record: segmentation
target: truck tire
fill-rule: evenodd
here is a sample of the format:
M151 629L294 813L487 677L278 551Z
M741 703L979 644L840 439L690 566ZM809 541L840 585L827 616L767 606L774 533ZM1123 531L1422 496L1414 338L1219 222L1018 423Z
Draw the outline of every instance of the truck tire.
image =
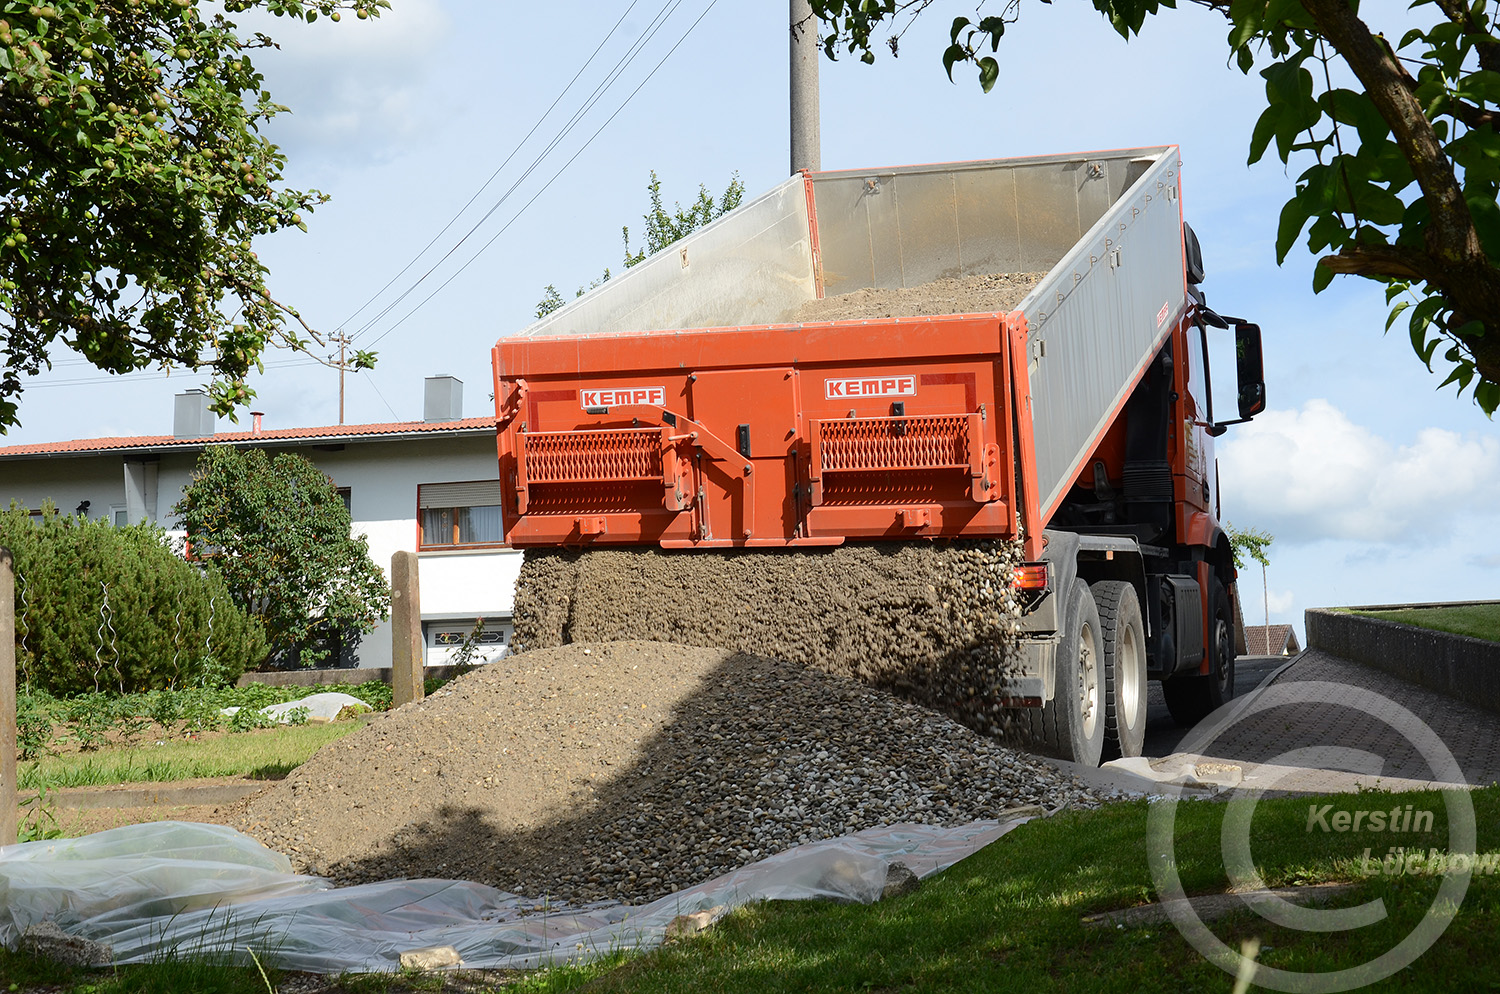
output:
M1104 681L1100 633L1100 617L1089 587L1081 580L1075 580L1067 605L1067 623L1058 647L1054 698L1039 709L1025 709L1031 746L1044 753L1089 767L1098 767L1102 757L1105 726Z
M1170 713L1177 724L1188 727L1199 722L1233 697L1235 655L1233 621L1226 590L1222 582L1214 578L1211 589L1210 626L1207 642L1210 659L1210 672L1206 674L1179 674L1163 683L1163 692Z
M1105 677L1105 754L1110 758L1140 756L1143 750L1147 710L1147 670L1143 621L1135 586L1127 581L1097 581L1091 588L1100 619L1100 639Z

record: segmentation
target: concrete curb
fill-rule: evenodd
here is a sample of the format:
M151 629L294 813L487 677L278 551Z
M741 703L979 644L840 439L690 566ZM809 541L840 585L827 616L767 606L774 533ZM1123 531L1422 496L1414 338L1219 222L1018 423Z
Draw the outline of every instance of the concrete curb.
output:
M1494 604L1498 601L1475 601L1446 604L1414 604L1362 606L1335 611L1330 609L1306 609L1305 624L1308 647L1371 667L1500 715L1500 643L1434 631L1345 612L1353 610L1380 610Z
M268 788L275 781L259 781L254 783L177 786L169 784L155 784L132 788L67 788L48 791L45 803L60 809L86 809L161 806L167 807L229 804ZM37 795L33 791L20 795L21 805L31 803Z
M355 684L376 681L391 685L393 677L393 667L348 667L331 669L245 672L237 679L236 687L243 687L256 684L271 686L311 686L323 684ZM462 675L458 666L445 664L425 667L424 678L436 678L449 679Z

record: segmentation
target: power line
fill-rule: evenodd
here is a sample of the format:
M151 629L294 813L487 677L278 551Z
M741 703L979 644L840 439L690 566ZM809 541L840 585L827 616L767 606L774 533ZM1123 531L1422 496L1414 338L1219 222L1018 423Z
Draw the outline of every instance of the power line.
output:
M137 370L120 373L27 383L23 389L30 390L98 384L136 383L168 378L172 375L184 375L201 371L186 367L174 367L167 370ZM271 361L264 364L266 370L295 368L313 365L328 365L324 361L315 357ZM90 362L85 359L53 362L54 367L66 362L73 364Z
M633 0L614 25L568 83L523 137L484 183L409 262L356 310L339 324L340 329L351 322L405 274L459 219L499 175L526 144L587 69L619 28L640 0Z
M711 0L708 6L667 53L621 104L587 140L519 210L458 269L402 317L368 344L372 346L397 329L470 266L532 205L593 142L599 135L625 108L636 95L685 41L697 26L716 5L717 0ZM486 219L494 212L493 208L485 215Z
M382 308L380 312L355 331L352 337L356 339L367 332L420 286L480 228L541 165L543 161L572 131L632 63L681 5L684 0L669 0L640 37L617 63L563 127L536 156L528 167L470 229L414 283ZM667 55L670 56L718 0L714 0ZM639 86L626 99L626 103L640 90ZM660 61L647 79L661 66Z

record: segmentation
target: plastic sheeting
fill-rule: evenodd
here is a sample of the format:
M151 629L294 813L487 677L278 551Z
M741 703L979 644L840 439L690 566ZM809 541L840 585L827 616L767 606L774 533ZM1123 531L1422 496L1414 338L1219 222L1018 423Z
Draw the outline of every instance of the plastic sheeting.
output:
M292 874L289 860L246 835L224 826L177 822L127 826L76 839L33 842L0 848L0 941L13 950L27 927L50 920L70 934L109 944L116 964L148 962L168 956L231 955L248 960L247 949L285 969L317 973L390 971L398 968L401 951L451 944L469 969L532 968L658 945L675 916L710 911L717 916L741 904L761 900L827 899L868 904L880 898L890 863L900 862L922 878L951 866L1030 818L1019 811L1016 818L946 828L902 824L800 846L643 906L593 905L581 908L552 907L472 882L424 878L337 888L321 878Z
M308 720L329 721L336 719L345 707L352 707L359 711L371 711L370 706L359 698L339 692L322 692L299 699L271 705L260 709L261 713L285 723L289 712L306 707ZM232 716L240 710L238 706L222 709L223 715Z

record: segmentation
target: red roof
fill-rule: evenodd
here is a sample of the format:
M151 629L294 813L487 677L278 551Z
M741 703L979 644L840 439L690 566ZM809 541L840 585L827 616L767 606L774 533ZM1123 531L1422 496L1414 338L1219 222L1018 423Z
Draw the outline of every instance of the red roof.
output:
M1267 655L1282 655L1301 651L1294 629L1289 625L1272 625L1268 626L1245 626L1246 655L1258 656Z
M302 443L348 438L395 437L426 434L467 433L493 428L496 420L493 416L440 422L403 422L230 432L217 432L213 435L190 438L178 438L171 435L111 437L0 447L0 459L35 456L78 455L123 450L145 450L179 448L199 448L209 445L257 442L294 441Z

